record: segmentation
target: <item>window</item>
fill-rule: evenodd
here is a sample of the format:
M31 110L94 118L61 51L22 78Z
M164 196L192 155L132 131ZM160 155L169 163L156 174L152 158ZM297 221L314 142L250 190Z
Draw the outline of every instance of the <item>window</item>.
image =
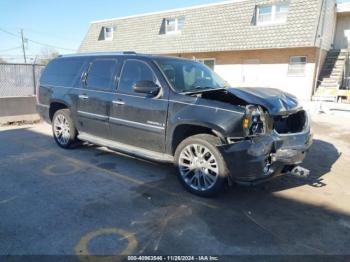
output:
M288 13L289 5L288 3L277 3L279 4L269 5L262 5L257 7L256 12L256 25L263 25L268 24L283 23L287 21L287 17Z
M116 72L117 66L117 61L113 59L103 59L99 60L96 60L91 64L86 81L86 84L89 89L102 90L109 90L113 89L114 77Z
M103 27L102 30L102 39L100 40L113 40L113 37L115 29L114 27Z
M275 22L280 23L286 22L288 13L289 5L286 3L282 3L284 4L280 4L276 5L275 9Z
M206 89L210 89L223 88L229 85L216 74L206 66L201 63L194 61L171 59L164 58L162 59L158 58L156 61L167 78L177 92L184 92L201 90Z
M215 64L215 59L198 59L198 61L204 64L210 68L210 69L214 70Z
M257 11L258 11L257 20L257 24L259 24L268 23L272 21L272 6L260 6Z
M59 58L50 62L45 69L40 80L42 84L47 85L51 85L68 87L72 87L77 79L80 77L84 63L85 64L86 58Z
M177 31L176 28L176 20L175 18L173 19L167 19L166 22L166 33L175 33Z
M118 92L128 94L135 94L133 90L133 87L136 82L148 80L157 83L157 79L154 74L150 67L144 62L136 60L130 60L126 61L123 67L119 85L118 90ZM141 94L137 94L141 96L143 95Z
M169 18L165 19L165 32L166 34L179 33L181 32L184 26L185 17L179 17L177 18Z
M288 70L288 75L291 76L304 76L305 72L306 65L307 61L307 57L305 56L292 56L290 58Z

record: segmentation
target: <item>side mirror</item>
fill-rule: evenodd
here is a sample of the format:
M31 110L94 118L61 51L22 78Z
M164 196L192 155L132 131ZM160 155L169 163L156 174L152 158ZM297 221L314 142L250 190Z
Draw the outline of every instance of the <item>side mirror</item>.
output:
M152 81L146 80L141 80L143 81L139 81L134 84L133 89L135 92L140 93L155 95L159 93L160 88L157 84Z

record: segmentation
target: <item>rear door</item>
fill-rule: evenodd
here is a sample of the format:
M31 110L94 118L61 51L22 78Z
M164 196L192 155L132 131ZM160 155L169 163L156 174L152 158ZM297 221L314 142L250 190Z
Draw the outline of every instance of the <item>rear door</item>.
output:
M116 141L126 144L139 147L158 152L164 152L165 146L165 136L167 115L168 103L168 90L164 88L156 95L143 94L134 92L133 87L136 82L144 80L151 80L161 86L161 84L156 73L157 69L153 63L139 59L125 59L122 69L118 86L117 91L113 99L110 111L110 135Z
M103 138L108 138L108 127L109 129L108 119L111 99L113 96L116 84L116 73L118 66L118 61L112 57L105 57L101 58L95 58L91 60L87 71L82 78L82 86L84 87L79 90L78 100L77 105L78 129L82 132Z

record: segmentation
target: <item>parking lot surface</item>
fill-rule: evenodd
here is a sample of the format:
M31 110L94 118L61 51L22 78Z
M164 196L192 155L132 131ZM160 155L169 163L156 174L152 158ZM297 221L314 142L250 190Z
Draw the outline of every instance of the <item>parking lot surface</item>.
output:
M288 176L279 177L267 183L254 187L234 186L218 197L213 199L199 198L185 191L177 180L175 168L170 165L155 163L130 157L95 146L86 145L70 150L60 149L54 142L49 124L41 124L29 126L0 128L0 255L68 255L81 254L104 255L129 254L170 254L193 255L210 254L214 255L295 254L350 254L350 120L341 116L316 116L313 126L315 141L303 166L311 170L310 178L304 179Z

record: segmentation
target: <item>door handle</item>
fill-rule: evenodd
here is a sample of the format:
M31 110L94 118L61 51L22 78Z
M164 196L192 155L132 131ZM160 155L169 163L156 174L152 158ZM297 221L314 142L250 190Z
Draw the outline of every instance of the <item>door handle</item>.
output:
M116 105L123 105L126 103L121 100L115 100L111 102Z
M89 97L85 95L79 95L79 99L85 100L89 99Z

